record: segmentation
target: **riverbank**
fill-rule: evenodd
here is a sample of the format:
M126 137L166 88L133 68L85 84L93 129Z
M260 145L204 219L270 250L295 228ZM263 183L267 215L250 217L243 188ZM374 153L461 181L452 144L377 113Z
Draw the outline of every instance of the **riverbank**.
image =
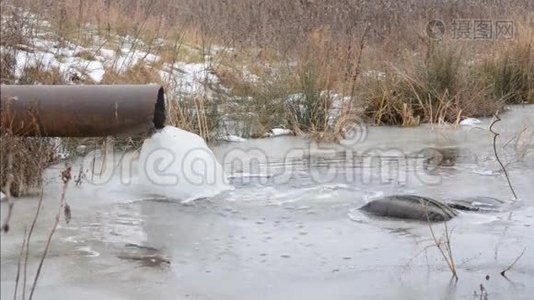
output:
M277 127L323 139L335 140L342 138L350 124L357 122L381 125L416 126L423 123L440 123L457 124L466 118L490 116L507 104L534 103L534 63L532 15L529 1L518 1L511 5L475 5L468 10L449 3L408 3L409 11L394 6L375 7L371 0L360 7L343 4L300 3L285 7L269 2L264 4L275 12L289 18L250 29L258 34L238 38L239 27L231 22L211 23L230 11L208 0L202 1L214 10L198 10L202 3L186 4L189 10L177 11L171 19L168 14L180 5L163 0L157 0L148 9L138 2L132 7L124 7L122 3L64 1L51 8L32 2L19 6L3 1L2 84L82 84L157 83L166 86L169 124L198 134L209 141L231 136L246 138L264 136ZM492 30L489 38L475 38L474 26L465 38L458 38L454 22L458 19L468 20L488 19L494 29L497 19L508 20L513 34L505 36ZM340 26L352 15L338 14L329 19L313 18L306 13L321 10L328 15L342 7L347 11L359 10L361 15L353 15L353 23ZM234 18L238 23L253 24L255 13L245 14L242 7ZM397 19L373 17L366 23L360 16L377 14L391 11ZM290 15L300 12L301 30L292 30ZM199 12L211 14L190 22L186 21ZM443 29L438 37L433 29ZM432 28L438 22L443 28ZM101 19L105 14L114 18Z

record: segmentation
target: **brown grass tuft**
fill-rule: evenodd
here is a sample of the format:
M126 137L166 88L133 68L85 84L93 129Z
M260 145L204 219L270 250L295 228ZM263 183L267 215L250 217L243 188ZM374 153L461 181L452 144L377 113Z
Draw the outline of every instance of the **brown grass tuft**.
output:
M414 126L422 122L429 123L457 123L463 117L487 116L502 107L502 102L492 100L486 87L471 67L466 66L463 52L442 43L431 42L428 46L425 56L417 55L406 56L399 67L390 65L385 67L385 71L382 76L365 79L361 87L366 105L366 114L375 124L387 124L407 126Z
M8 178L12 175L14 179L11 185L10 194L16 197L23 195L38 187L42 184L42 172L51 162L56 160L55 154L56 146L49 139L41 138L28 138L12 136L7 130L2 129L2 140L0 150L2 159L0 168L1 176L1 186L4 187Z
M140 84L157 83L161 85L162 81L157 70L143 63L137 63L137 64L129 68L125 71L120 73L112 69L107 69L102 81L102 84Z
M201 96L195 96L197 97L178 99L169 99L167 102L167 116L168 124L196 133L208 141L212 140L216 134L219 126L218 121L219 121L217 107L216 103Z
M489 57L484 63L482 67L482 76L486 78L487 83L491 88L493 97L502 101L513 104L534 103L534 29L528 28L514 40L510 40L501 45L502 50Z

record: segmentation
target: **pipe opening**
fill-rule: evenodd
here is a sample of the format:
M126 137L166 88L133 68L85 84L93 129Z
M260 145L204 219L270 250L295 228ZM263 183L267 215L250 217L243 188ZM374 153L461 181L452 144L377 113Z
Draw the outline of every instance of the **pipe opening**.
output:
M73 85L35 86L27 85L0 85L0 125L13 131L13 135L28 136L83 137L110 136L140 136L164 128L166 121L166 110L164 88L159 85Z
M164 94L164 90L162 86L158 91L157 100L155 106L153 122L156 129L162 129L165 125L166 118L165 107Z

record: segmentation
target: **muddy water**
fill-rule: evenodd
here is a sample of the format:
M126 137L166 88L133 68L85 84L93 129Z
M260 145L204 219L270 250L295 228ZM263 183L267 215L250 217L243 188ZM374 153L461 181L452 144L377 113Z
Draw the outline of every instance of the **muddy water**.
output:
M534 292L534 198L534 149L524 128L533 128L534 106L512 108L494 128L501 133L498 147L520 200L514 202L510 191L493 155L492 136L487 130L490 119L475 127L454 128L431 126L404 129L373 126L341 145L317 144L298 137L283 137L212 146L214 153L223 165L235 189L213 197L183 204L175 199L138 193L134 187L123 184L117 178L99 186L85 183L80 187L69 186L68 199L73 211L71 224L62 223L56 234L39 283L36 299L203 299L471 299L483 284L490 299L529 299ZM494 212L464 212L447 224L452 231L451 245L459 277L459 282L452 281L447 265L433 244L428 225L424 223L375 218L362 214L357 208L374 197L393 193L415 193L440 199L454 199L468 196L485 195L505 200L506 204ZM35 196L17 201L11 233L2 236L1 263L2 298L12 298L19 249L25 225L30 223L36 204ZM54 217L61 188L57 175L61 166L48 169L43 211L33 236L28 265L28 282L32 278ZM428 159L429 148L454 148L454 159L445 161L440 165ZM508 273L508 280L498 274L526 248L526 253ZM443 224L434 224L437 237L444 234Z

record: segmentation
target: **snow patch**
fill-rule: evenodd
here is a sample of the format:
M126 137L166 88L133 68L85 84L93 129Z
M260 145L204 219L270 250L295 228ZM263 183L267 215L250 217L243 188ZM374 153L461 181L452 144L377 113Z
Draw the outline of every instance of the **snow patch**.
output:
M116 55L114 50L108 49L100 49L99 51L103 58L108 59L113 59L115 56Z
M171 85L172 89L171 93L177 96L186 96L202 94L203 95L207 93L206 87L210 85L219 83L219 80L217 76L211 73L209 64L205 63L189 63L179 62L172 65L166 63L160 73L160 77Z
M278 136L289 135L293 135L293 131L289 129L279 128L272 128L271 131L270 136Z
M153 54L138 50L134 50L130 48L122 48L121 51L121 55L116 59L115 66L115 71L119 73L124 72L131 67L137 64L141 61L150 64L152 64L159 60L159 56Z
M474 126L482 123L483 122L478 119L474 118L467 118L463 120L459 123L462 126Z
M254 84L260 82L261 78L247 69L246 67L243 67L242 72L242 76L244 81L250 83Z
M71 74L76 73L80 73L85 75L98 84L103 78L105 71L103 63L98 61L94 61L72 56L72 50L63 48L56 51L58 55L53 53L39 50L32 52L20 50L15 54L15 67L14 69L16 78L22 78L26 68L39 66L47 70L54 68L57 68L61 74L65 76L64 80L68 81Z
M220 141L221 140L229 142L242 142L246 141L246 139L239 136L233 135L228 135L220 137Z
M384 72L376 70L370 70L363 72L362 75L367 78L379 80L383 80L386 78L386 74Z

